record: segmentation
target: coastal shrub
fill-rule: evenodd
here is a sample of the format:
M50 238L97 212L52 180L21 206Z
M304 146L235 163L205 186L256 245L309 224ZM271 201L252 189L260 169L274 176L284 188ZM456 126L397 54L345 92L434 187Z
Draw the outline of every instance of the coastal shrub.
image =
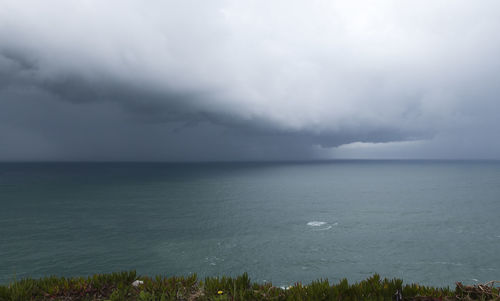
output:
M231 296L231 298L236 298L239 300L243 300L252 296L251 286L250 279L247 273L234 278L224 276L220 278L218 277L207 277L203 283L204 295L209 298L213 298L219 300L225 300L226 296Z
M181 300L186 299L198 290L198 284L197 275L194 274L187 277L170 277L156 276L154 279L149 277L141 277L141 279L144 283L139 286L140 290L140 296L139 300Z
M85 278L81 277L69 278L51 276L40 279L24 279L0 286L0 301L55 300L71 301L75 300L102 301L141 301L198 300L202 301L247 300L303 301L340 300L395 300L394 295L396 291L401 292L405 300L500 300L498 288L484 285L468 286L457 283L456 289L444 288L437 288L415 284L409 284L403 285L403 281L399 279L383 279L377 274L357 283L350 284L347 279L343 279L336 283L331 284L328 280L320 279L307 284L298 283L286 288L275 287L270 283L252 283L247 273L236 277L207 277L202 281L198 280L195 274L186 277L138 276L135 271L107 274L98 274ZM136 280L140 280L137 285L132 285Z

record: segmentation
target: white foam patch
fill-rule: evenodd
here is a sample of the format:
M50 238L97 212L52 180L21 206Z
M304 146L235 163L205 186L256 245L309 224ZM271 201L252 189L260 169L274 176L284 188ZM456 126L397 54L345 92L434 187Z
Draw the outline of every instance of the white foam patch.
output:
M314 227L318 227L322 226L326 224L326 222L318 221L310 221L312 222L308 222L307 225L310 226Z
M338 225L338 222L336 222L330 225L329 226L327 222L319 221L312 221L307 223L308 226L314 227L313 231L320 231L329 230L333 227ZM320 228L321 227L323 228Z

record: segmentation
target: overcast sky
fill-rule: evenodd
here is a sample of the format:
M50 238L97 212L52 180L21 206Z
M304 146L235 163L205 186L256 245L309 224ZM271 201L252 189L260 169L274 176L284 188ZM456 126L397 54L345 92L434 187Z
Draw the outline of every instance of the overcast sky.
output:
M404 1L298 1L290 0L218 1L44 0L0 0L0 160L165 160L170 161L311 159L318 158L500 158L500 2L460 0Z

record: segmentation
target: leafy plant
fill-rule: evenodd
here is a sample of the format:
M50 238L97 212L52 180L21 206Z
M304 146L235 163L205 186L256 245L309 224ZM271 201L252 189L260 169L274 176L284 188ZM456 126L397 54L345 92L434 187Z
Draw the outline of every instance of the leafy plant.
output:
M40 279L25 279L14 281L7 285L0 285L0 301L55 300L133 301L206 300L217 301L236 300L275 300L279 301L292 300L300 301L315 300L393 300L395 291L401 292L405 300L500 300L499 290L493 286L493 281L490 286L486 285L467 286L457 283L455 290L448 288L437 288L412 284L403 285L403 280L382 278L376 274L358 283L350 284L346 278L332 284L327 280L321 279L306 285L299 283L285 289L276 287L269 283L252 283L246 273L235 278L229 277L208 277L200 282L195 274L185 277L139 276L133 271L107 274L98 274L85 278L81 277L69 278L51 276Z

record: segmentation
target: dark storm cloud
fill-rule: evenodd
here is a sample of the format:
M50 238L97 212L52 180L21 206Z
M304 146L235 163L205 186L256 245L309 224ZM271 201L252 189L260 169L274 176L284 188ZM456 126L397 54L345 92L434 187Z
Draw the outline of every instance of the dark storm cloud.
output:
M416 157L491 157L500 150L497 140L500 66L496 57L500 50L498 4L492 1L476 4L464 1L401 4L397 1L383 1L379 3L314 1L310 3L287 1L242 3L229 1L195 2L83 1L67 2L53 0L43 3L34 1L4 1L0 7L0 136L0 160L183 160L294 159L331 156L384 156L381 151L396 157L403 152ZM490 152L473 151L488 145ZM396 144L407 141L403 149ZM334 148L351 143L347 148Z

